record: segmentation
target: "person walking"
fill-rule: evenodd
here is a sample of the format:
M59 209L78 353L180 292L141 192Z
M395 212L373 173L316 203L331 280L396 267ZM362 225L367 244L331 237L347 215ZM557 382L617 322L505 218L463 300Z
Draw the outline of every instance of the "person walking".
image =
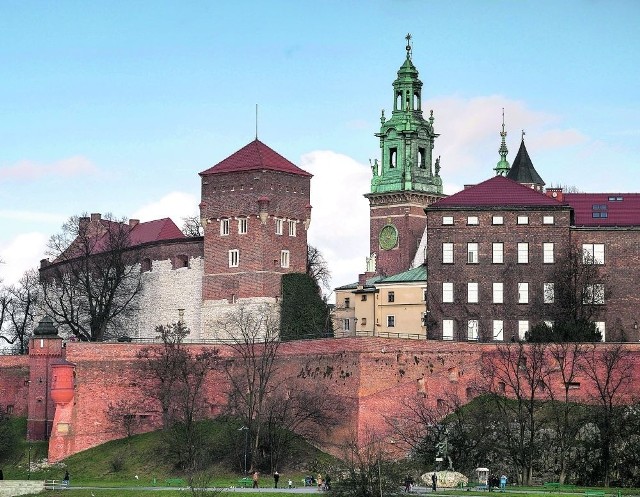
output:
M3 472L1 468L0 471L0 480L1 480L5 479L3 477Z
M507 481L507 476L503 474L500 478L500 488L501 492L504 492L506 487Z
M66 470L63 479L63 484L68 486L70 478L68 470Z
M274 488L278 489L278 483L280 476L277 470L276 470L273 476L274 480Z
M432 475L431 480L432 478L432 490L434 493L437 489L437 476L435 472Z
M252 488L259 488L259 475L258 471L254 471L253 476L252 474L253 486Z

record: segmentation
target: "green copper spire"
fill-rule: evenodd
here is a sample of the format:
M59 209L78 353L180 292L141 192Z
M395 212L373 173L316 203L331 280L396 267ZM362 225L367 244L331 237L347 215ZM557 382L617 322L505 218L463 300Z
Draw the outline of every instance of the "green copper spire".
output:
M434 133L433 127L434 119L432 110L428 120L424 119L421 104L422 83L418 77L418 71L412 61L411 35L407 33L406 58L397 73L397 79L393 82L394 100L391 118L386 119L383 111L381 117L381 127L376 136L380 138L380 145L382 153L381 163L376 159L371 164L373 176L371 182L371 193L378 193L400 191L415 191L442 194L442 181L437 170L434 175L432 153L435 138L440 135Z
M501 144L499 149L499 153L501 158L494 170L496 171L496 175L506 176L510 169L510 165L506 158L508 151L505 139L508 133L505 131L504 114L504 109L503 107L502 118L502 132L500 133L501 139Z

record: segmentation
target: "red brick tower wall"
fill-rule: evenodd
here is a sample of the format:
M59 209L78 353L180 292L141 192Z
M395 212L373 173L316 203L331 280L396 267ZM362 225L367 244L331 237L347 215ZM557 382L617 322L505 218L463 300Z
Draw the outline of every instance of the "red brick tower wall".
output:
M256 170L203 175L201 213L205 228L204 244L205 272L203 284L203 300L210 300L258 297L277 297L280 293L281 274L292 272L306 272L307 234L305 222L310 216L310 177L268 170ZM239 267L229 267L229 250L239 249ZM290 254L289 268L281 267L281 250L288 250ZM238 218L247 218L247 234L238 234ZM220 224L222 219L230 219L229 235L221 235ZM295 237L289 235L288 220L295 221L296 229ZM276 234L276 219L283 219L282 235ZM259 217L262 209L263 218Z
M4 356L0 355L0 412L6 412L11 415L20 416L26 416L28 411L29 373L29 357L25 355L17 356Z

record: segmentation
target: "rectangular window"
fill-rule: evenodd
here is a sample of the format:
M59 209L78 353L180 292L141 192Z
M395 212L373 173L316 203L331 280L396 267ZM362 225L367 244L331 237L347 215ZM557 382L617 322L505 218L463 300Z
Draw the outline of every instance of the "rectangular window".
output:
M478 243L468 243L467 246L467 252L468 256L467 261L469 263L477 264L478 262Z
M470 225L477 225L479 224L479 220L477 216L468 216L467 220L467 224Z
M468 291L467 302L470 303L478 303L478 283L476 282L468 282Z
M524 242L519 242L517 245L517 262L520 264L526 264L529 262L528 255L528 243Z
M504 223L504 221L503 216L493 216L492 219L492 224L495 225L503 225Z
M395 327L395 316L393 315L388 315L387 318L387 327Z
M280 264L282 268L289 268L290 260L290 254L289 250L283 250L282 249L281 254Z
M586 285L583 300L583 304L595 304L600 305L605 303L605 293L604 284L595 284L591 285Z
M522 216L517 216L517 224L520 225L525 225L529 224L529 217L524 215L520 215Z
M503 321L501 320L493 320L493 340L496 341L503 341Z
M503 243L501 242L495 242L493 243L492 254L492 262L495 264L502 264L504 260L503 249Z
M239 218L238 221L238 233L241 234L246 234L247 232L247 218Z
M520 340L525 340L527 335L529 331L529 321L523 320L519 321L518 322L518 335Z
M600 332L601 336L601 341L605 342L606 341L605 332L605 322L603 321L596 321L595 324L596 330Z
M543 263L547 264L552 263L554 263L554 243L543 243Z
M502 304L503 302L503 283L501 282L494 282L493 285L493 303L496 304Z
M361 317L361 322L362 326L365 326L367 323L367 319L363 317L362 319Z
M453 288L453 282L443 282L442 285L442 302L445 303L453 303L454 301Z
M454 261L454 244L450 242L444 242L442 245L442 263L447 264L452 264Z
M548 216L543 216L543 224L546 225L553 225L554 223L554 216L550 215L546 215Z
M275 234L278 235L282 235L283 233L283 220L281 219L276 219L275 222Z
M518 303L523 304L527 304L529 301L529 284L525 282L521 282L523 283L518 283Z
M363 295L365 294L361 295L361 301L367 301L367 295Z
M348 297L344 299L344 307L346 308L350 308L350 297L349 299Z
M229 235L229 219L221 219L220 222L220 234L224 236L225 235Z
M588 264L595 264L600 265L605 263L604 244L583 244L583 263Z
M350 319L346 318L344 319L343 320L343 330L345 331L349 331L350 329Z
M295 237L296 235L296 221L289 220L288 222L289 236L291 237Z
M239 250L237 249L232 249L234 250L229 250L228 254L229 260L229 267L238 267L239 265Z
M477 341L478 339L478 330L479 324L478 320L469 320L468 323L468 340Z
M442 224L445 225L452 225L454 224L454 220L453 216L443 216L442 219Z
M393 303L395 300L395 295L394 291L389 291L388 294L388 301L389 303Z
M554 303L555 299L555 294L554 283L544 283L543 290L543 300L545 304L550 304Z
M453 320L448 319L444 319L442 322L442 339L445 340L453 340Z

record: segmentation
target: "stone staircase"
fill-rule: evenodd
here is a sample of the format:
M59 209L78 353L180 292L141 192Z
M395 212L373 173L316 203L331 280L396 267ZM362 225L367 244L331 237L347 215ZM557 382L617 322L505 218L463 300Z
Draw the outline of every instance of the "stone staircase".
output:
M31 494L36 494L42 492L44 489L44 481L24 480L0 480L0 497L12 497Z

